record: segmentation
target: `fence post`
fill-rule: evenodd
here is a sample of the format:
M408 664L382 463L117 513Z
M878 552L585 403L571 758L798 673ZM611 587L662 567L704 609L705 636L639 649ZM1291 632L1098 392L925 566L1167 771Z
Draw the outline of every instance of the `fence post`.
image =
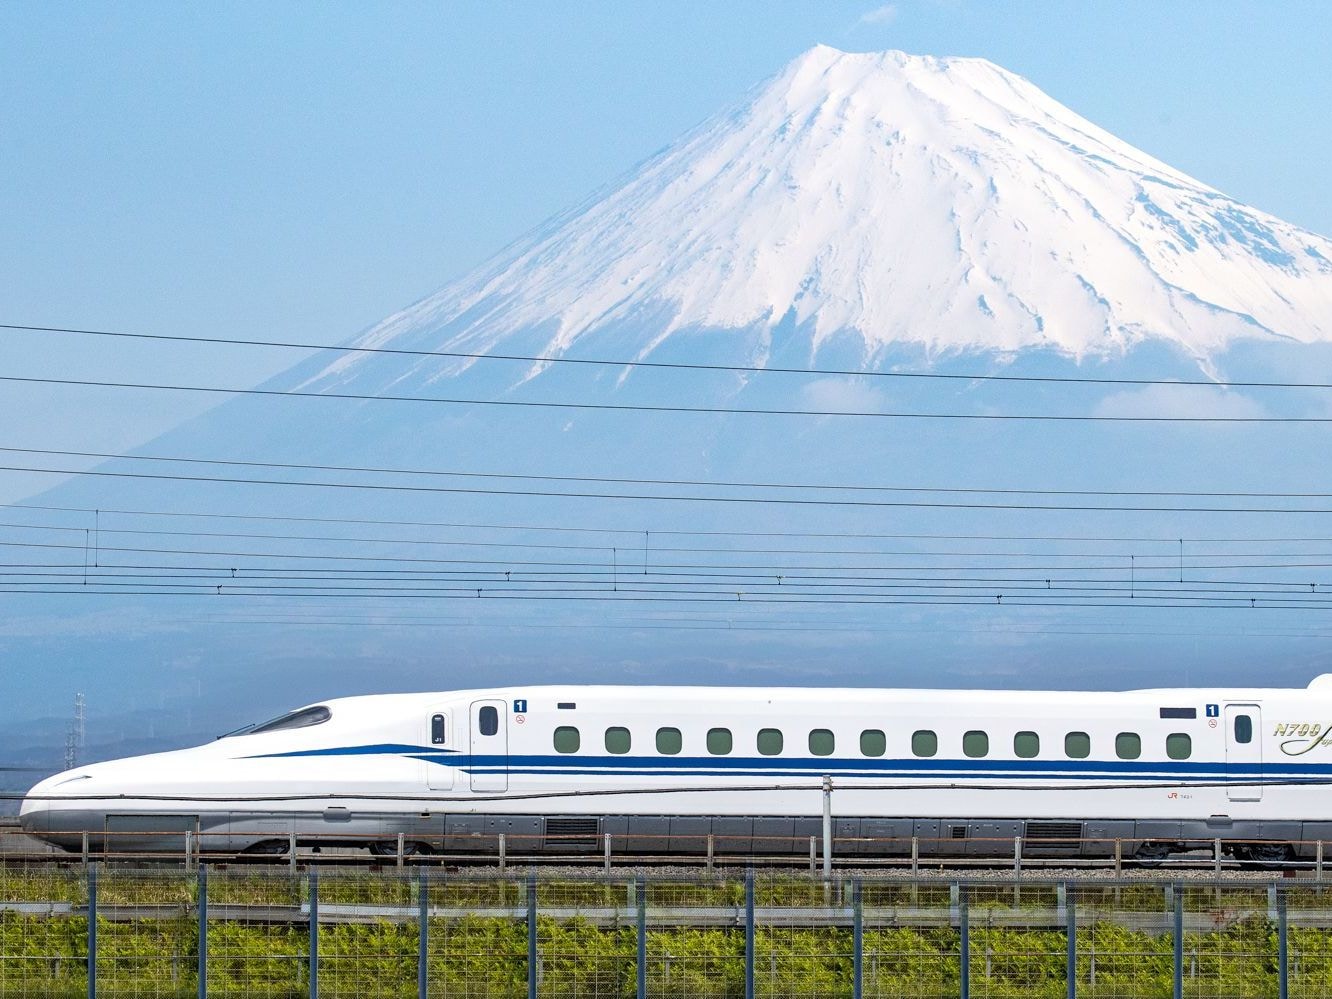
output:
M1067 951L1067 999L1076 999L1077 991L1077 952L1076 887L1070 884L1064 885L1065 902Z
M308 876L309 912L309 950L308 961L309 999L318 999L318 938L319 934L318 897L318 880L317 867L311 865Z
M418 999L427 999L428 989L429 910L429 882L426 868L421 867L418 877L418 914L419 924L418 947Z
M832 779L830 775L824 775L823 780L822 865L825 885L830 882L832 869L832 852L833 848L832 837ZM825 889L825 901L827 896Z
M636 903L637 909L637 954L636 977L636 999L647 999L647 958L646 935L646 880L640 875L637 879Z
M527 989L528 999L536 999L538 982L537 967L538 954L537 939L537 882L535 874L529 874L527 885Z
M1183 899L1182 886L1174 885L1172 892L1174 909L1173 916L1173 999L1183 999Z
M755 999L755 990L754 969L755 965L754 886L754 869L748 868L745 875L745 907L746 911L745 924L745 999Z
M208 934L208 892L207 867L201 863L198 868L197 879L198 907L197 986L198 999L207 999L208 973L208 954L207 950Z
M966 891L959 885L958 894L958 904L960 939L960 974L959 993L960 999L970 999L970 950L968 901Z
M852 883L853 925L853 999L862 999L863 993L863 917L862 888L860 878L856 877Z
M1285 892L1278 890L1277 903L1278 937L1278 999L1288 999L1288 931L1287 902Z
M98 865L92 864L87 869L87 993L88 999L96 999L97 991L96 979L97 963L97 893Z

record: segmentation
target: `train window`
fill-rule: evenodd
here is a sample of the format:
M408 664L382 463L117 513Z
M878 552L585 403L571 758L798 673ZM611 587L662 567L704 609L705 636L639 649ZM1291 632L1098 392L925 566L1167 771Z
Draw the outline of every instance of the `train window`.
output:
M663 755L675 755L680 753L682 746L682 735L678 728L668 727L658 728L656 735L656 750Z
M1070 732L1066 734L1064 744L1066 757L1073 759L1085 759L1089 757L1091 748L1090 737L1086 732Z
M571 726L559 726L554 730L553 741L555 750L560 753L568 754L577 752L580 747L580 734L578 728Z
M886 751L886 737L884 732L880 730L866 730L861 732L860 741L860 750L863 756L870 757L882 757Z
M1040 749L1040 741L1037 733L1029 731L1015 733L1013 742L1014 753L1018 758L1029 759L1037 757Z
M706 743L708 752L713 755L727 755L731 753L733 748L733 739L731 731L725 728L711 728L707 734Z
M446 720L444 714L434 714L431 719L431 742L435 745L441 745L445 743L446 739Z
M1237 743L1247 744L1252 741L1253 733L1252 719L1251 716L1241 714L1235 716L1234 723L1234 738Z
M917 757L932 757L937 754L938 746L938 740L935 732L928 730L917 730L912 737L912 752Z
M484 736L493 736L497 734L499 729L498 710L493 706L487 705L479 709L478 716L478 723L480 734Z
M989 751L988 735L983 731L973 730L965 733L963 739L963 751L966 756L972 758L981 758L987 756Z
M605 747L608 753L619 755L628 753L631 748L631 735L629 729L622 727L611 727L606 729L604 737Z
M757 735L757 747L760 754L768 756L778 755L782 752L784 743L782 731L776 729L766 728L760 730Z
M1191 737L1184 733L1172 733L1167 736L1166 741L1167 756L1173 760L1181 760L1188 759L1191 755Z
M264 734L272 732L310 727L327 722L331 717L331 711L326 706L315 706L294 711L256 726L247 731L243 730L236 734Z
M1135 733L1124 732L1116 735L1116 754L1121 759L1131 760L1139 758L1141 754L1141 737Z
M808 738L808 746L811 754L817 756L829 756L833 754L835 747L835 738L832 731L824 729L817 729L810 732Z

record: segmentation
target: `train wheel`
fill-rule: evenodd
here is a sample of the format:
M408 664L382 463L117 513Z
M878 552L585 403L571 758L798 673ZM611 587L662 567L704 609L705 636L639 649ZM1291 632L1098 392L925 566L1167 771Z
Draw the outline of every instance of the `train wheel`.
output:
M275 839L258 841L244 849L241 854L252 856L277 856L285 854L288 850L289 844L287 840Z
M1167 860L1170 855L1170 848L1166 843L1152 842L1144 842L1133 855L1133 860L1147 864L1158 864Z
M373 841L368 846L370 853L378 857L397 857L398 849L396 841ZM403 845L403 856L415 856L430 852L425 844L413 841L405 841Z
M1287 865L1294 858L1294 852L1290 844L1276 843L1258 843L1247 846L1241 859L1267 869L1280 869Z

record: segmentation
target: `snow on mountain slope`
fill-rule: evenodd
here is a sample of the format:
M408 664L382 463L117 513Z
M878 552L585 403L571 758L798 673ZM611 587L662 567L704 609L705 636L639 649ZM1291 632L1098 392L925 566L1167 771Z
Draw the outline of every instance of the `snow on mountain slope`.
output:
M558 355L592 332L612 331L616 355L643 358L679 330L749 330L742 353L762 364L771 328L786 320L805 330L814 353L836 333L862 339L864 365L874 367L894 344L934 353L974 349L1007 352L1039 345L1076 357L1117 356L1144 339L1159 338L1204 362L1238 338L1264 337L1306 342L1332 340L1332 242L1235 201L1122 142L1051 99L1032 84L984 60L845 53L819 46L795 60L738 106L716 116L637 169L626 181L553 220L481 268L370 330L359 342L488 352L519 331ZM323 374L347 378L355 357L332 364Z

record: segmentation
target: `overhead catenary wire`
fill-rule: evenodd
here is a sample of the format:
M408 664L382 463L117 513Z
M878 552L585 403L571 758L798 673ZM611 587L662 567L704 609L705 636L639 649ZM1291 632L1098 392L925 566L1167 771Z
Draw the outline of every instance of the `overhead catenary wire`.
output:
M275 348L366 355L379 355L460 360L517 362L529 364L590 366L750 374L774 374L823 377L837 376L893 379L1056 384L1285 389L1332 389L1332 382L1303 382L1266 380L1164 379L1117 377L1030 375L987 373L952 373L909 371L890 371L654 361L642 359L615 359L443 350L427 350L381 346L343 345L314 342L210 336L193 336L17 324L0 324L0 329L21 332L52 333L132 340Z
M642 528L590 527L565 524L525 524L352 517L308 516L273 513L258 514L211 510L170 510L115 507L86 507L15 502L0 504L0 509L66 513L90 516L94 514L175 519L243 521L250 522L301 523L466 529L523 532L548 532L642 537L646 533L656 536L770 538L905 540L911 539L1064 542L1114 542L1176 545L1182 539L1190 544L1205 543L1254 544L1263 543L1332 543L1332 536L1227 537L1197 536L1180 539L1174 536L962 533L886 533L858 531L725 530L653 528L647 532Z

